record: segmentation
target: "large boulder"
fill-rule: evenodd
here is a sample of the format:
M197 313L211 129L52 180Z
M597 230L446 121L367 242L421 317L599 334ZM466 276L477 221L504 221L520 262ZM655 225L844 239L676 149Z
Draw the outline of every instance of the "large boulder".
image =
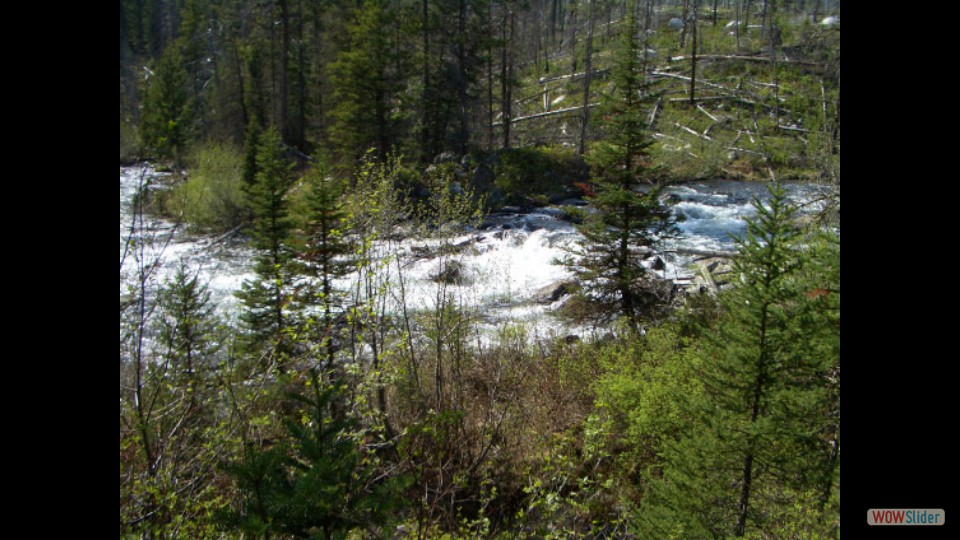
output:
M450 285L463 285L466 281L466 272L462 263L456 260L448 260L432 277L434 281Z
M674 17L669 20L668 25L671 29L680 30L684 27L684 23L681 19Z
M535 292L532 298L534 302L546 304L555 302L564 296L570 294L573 290L575 284L571 281L564 280L555 282L540 289Z
M434 158L433 163L438 164L449 162L459 162L459 157L457 153L450 151L446 151L439 154Z
M826 27L830 27L837 26L841 23L839 17L835 16L830 16L821 20L820 25Z

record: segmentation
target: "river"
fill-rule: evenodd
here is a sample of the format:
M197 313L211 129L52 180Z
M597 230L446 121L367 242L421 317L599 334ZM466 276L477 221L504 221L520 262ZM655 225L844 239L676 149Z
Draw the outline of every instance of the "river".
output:
M459 305L476 313L487 330L494 330L509 322L522 322L536 335L587 333L590 329L565 327L548 313L566 299L550 304L531 301L540 289L571 277L567 268L554 263L580 236L557 207L547 207L527 212L502 212L489 216L481 227L454 241L466 245L457 257L462 266L462 282L448 287ZM225 240L216 236L194 235L168 221L147 216L133 228L132 202L141 182L153 183L163 175L148 168L120 167L120 211L121 299L133 297L140 262L152 268L146 288L152 292L182 264L208 285L219 313L228 320L235 320L241 307L233 294L245 279L253 278L253 252L235 235ZM682 254L684 250L734 250L733 237L745 232L745 219L756 212L749 201L755 196L766 198L766 184L717 180L687 183L669 188L676 201L672 211L685 217L678 225L682 236L666 242L661 276L683 283L694 273L689 267L694 256ZM429 252L424 241L405 240L389 249L402 254L407 307L411 309L431 309L436 301L438 284L434 280L439 262L431 256L413 257L415 253ZM790 199L811 213L820 207L807 203L825 193L822 186L785 182ZM349 289L356 277L348 276L338 284Z

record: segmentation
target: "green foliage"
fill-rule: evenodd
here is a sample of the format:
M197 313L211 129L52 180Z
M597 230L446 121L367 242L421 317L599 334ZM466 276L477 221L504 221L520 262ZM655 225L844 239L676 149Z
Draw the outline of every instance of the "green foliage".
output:
M257 157L260 146L260 139L262 131L257 122L252 121L247 124L244 139L242 178L248 187L256 183L258 170L257 165Z
M353 422L332 417L330 411L334 401L342 396L342 389L323 382L316 371L312 371L305 393L296 393L289 396L304 406L300 414L285 420L289 439L268 448L256 448L249 444L241 461L226 464L225 468L234 479L240 492L240 501L233 510L221 514L221 520L226 528L255 536L276 534L315 538L345 538L350 531L386 525L404 504L400 494L407 483L403 476L384 477L378 473L375 455L359 447Z
M211 360L219 347L217 340L218 322L213 312L214 306L210 302L210 293L207 287L198 281L198 277L189 275L185 266L181 265L173 277L165 282L159 293L160 316L156 320L158 331L158 342L165 350L166 359L170 362L174 370L192 376L197 362Z
M120 431L120 533L159 537L214 538L218 536L212 521L213 514L225 504L218 477L210 473L216 461L231 451L232 425L225 418L219 405L224 396L224 382L220 352L222 343L226 340L212 311L206 286L181 269L160 288L155 309L151 305L148 316L133 322L141 326L132 335L131 354L121 356ZM146 329L155 331L156 341L147 345L142 339Z
M330 139L336 145L338 156L350 167L371 147L376 148L378 157L383 158L395 147L398 120L394 115L394 107L400 87L396 71L395 52L384 29L388 28L394 15L380 0L365 0L351 13L347 29L347 45L339 52L329 68L333 92L334 107L331 111Z
M839 453L836 437L839 417L839 281L839 249L801 248L793 221L794 209L787 202L784 190L775 185L768 206L755 201L757 216L749 220L745 237L738 242L740 255L735 261L735 272L741 277L734 289L722 297L726 313L710 336L701 377L707 391L702 399L690 402L686 408L694 421L688 424L680 441L669 446L662 480L656 482L640 513L641 528L646 535L664 536L680 527L684 537L703 537L761 531L771 535L771 529L785 526L770 517L805 492L820 491L825 505L832 490ZM818 289L810 291L810 276L817 276Z
M311 334L316 335L326 350L327 364L332 366L334 358L335 319L342 313L345 292L334 287L334 280L344 277L354 268L353 256L356 249L355 242L348 234L348 212L344 207L345 183L331 175L323 156L318 156L317 163L306 176L306 186L308 190L304 203L305 222L302 233L302 245L298 251L298 259L301 265L299 272L313 280L300 291L304 305L319 305L322 309L322 321L318 324L311 325Z
M547 198L568 193L575 189L575 183L587 181L588 171L582 159L572 150L550 147L540 148L521 148L500 150L496 155L497 163L494 168L495 184L506 196L506 204L526 204L533 200L539 203L545 203Z
M190 135L191 109L191 102L188 91L188 75L183 65L184 61L178 48L172 46L166 48L148 82L148 87L144 103L141 124L141 137L145 145L155 150L162 157L173 158L179 162L182 157Z
M595 210L576 227L585 238L565 261L581 283L587 297L607 308L607 318L617 313L635 325L643 317L650 317L663 300L650 282L651 273L643 264L643 260L666 237L675 232L674 220L666 203L660 199L664 185L652 187L640 194L636 189L636 183L645 176L648 181L650 165L646 150L652 143L645 131L645 104L641 97L650 93L639 59L640 45L634 33L636 22L631 12L626 24L618 63L611 74L616 93L605 97L604 105L607 139L592 148L589 158L593 171L597 195L589 198Z
M261 136L257 156L257 172L254 184L247 188L247 204L254 217L250 232L252 246L258 250L255 267L257 277L252 281L245 281L237 294L246 310L240 315L248 330L249 347L258 354L276 346L281 369L284 353L289 353L290 340L286 335L293 323L287 306L291 300L290 288L295 274L292 263L294 254L291 244L292 225L289 215L286 194L291 184L290 172L291 166L283 156L284 147L276 130L271 127Z
M134 161L139 157L140 151L140 137L135 125L131 121L121 120L119 129L120 163L129 163Z
M598 408L607 412L612 418L614 431L619 434L617 443L623 471L635 478L641 476L646 468L655 465L667 442L675 438L692 419L684 412L684 403L698 399L703 393L703 383L697 378L702 362L702 354L696 344L683 337L673 327L658 327L648 331L644 338L629 342L622 347L606 347L601 356L602 374L594 384Z
M590 315L645 314L660 301L646 286L639 248L651 247L663 208L634 190L641 181L658 184L664 179L802 177L839 182L839 32L775 13L771 19L782 32L776 63L769 61L769 31L741 28L739 39L723 26L741 3L723 9L715 27L700 7L697 107L669 98L689 93L689 75L691 35L680 51L678 33L662 26L681 9L677 2L658 7L659 29L631 42L638 23L619 17L620 3L600 2L594 44L595 90L609 94L592 118L589 164L564 148L578 115L550 115L511 124L511 142L539 147L494 151L503 90L516 118L578 104L582 78L538 80L546 63L552 76L582 71L585 2L530 3L240 2L122 0L121 13L121 158L186 158L190 179L172 191L168 207L198 228L225 229L249 221L258 274L242 290L245 348L220 333L203 286L182 272L141 312L139 333L129 307L121 318L120 506L122 537L330 536L677 538L724 537L734 533L745 469L752 472L744 536L758 538L832 537L837 534L839 499L839 244L837 237L810 233L790 239L782 285L764 289L757 271L717 306L700 306L674 326L613 340L542 339L531 327L507 326L494 344L478 339L480 314L460 308L458 285L471 278L460 237L477 218L470 177L499 204L534 205L579 191L598 194L578 218L592 242L581 247L583 294L564 305ZM430 306L408 304L410 254L398 246L412 234L439 245ZM295 188L272 123L299 149L331 147L336 175L315 167ZM388 154L391 146L424 163L445 149L472 156L483 170L443 162L424 177ZM323 377L344 381L343 389L312 379L307 394L291 401L283 390L299 383L301 366L326 362ZM767 298L769 355L760 369L757 312ZM271 361L271 354L283 363L284 375L252 368L251 360ZM330 279L354 269L348 301ZM606 40L625 27L626 51L616 54ZM146 330L158 338L140 352L130 338ZM755 422L748 413L758 379L763 390ZM380 519L389 511L409 528L393 531ZM408 505L394 506L409 476ZM235 483L213 464L230 461ZM216 514L226 518L230 531L213 529ZM658 79L662 100L643 86ZM644 15L643 1L624 10Z
M241 224L246 217L247 209L243 188L242 173L243 167L241 155L232 146L216 143L201 146L193 151L187 160L189 175L187 181L177 186L166 202L167 212L180 217L186 222L197 229L214 231L226 231Z

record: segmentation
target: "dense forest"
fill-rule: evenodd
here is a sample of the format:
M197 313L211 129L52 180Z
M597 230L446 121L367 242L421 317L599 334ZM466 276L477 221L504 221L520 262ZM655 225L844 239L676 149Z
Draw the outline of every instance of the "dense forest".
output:
M840 0L235 0L121 0L119 18L120 164L142 171L120 223L120 538L749 538L840 537ZM605 330L596 335L538 336L521 321L500 323L491 334L486 316L463 300L464 252L491 212L528 209L553 203L576 230L577 239L557 263L572 276L548 296L565 300L549 317ZM731 252L699 253L697 287L682 287L657 270L667 241L681 234L671 186L714 178L766 184ZM252 253L252 274L235 293L240 316L228 317L213 302L208 285L186 263L158 278L159 254L170 243L144 224L156 218L199 237L236 242ZM410 261L428 256L435 264L426 303L412 301ZM815 201L789 197L786 182L818 183Z

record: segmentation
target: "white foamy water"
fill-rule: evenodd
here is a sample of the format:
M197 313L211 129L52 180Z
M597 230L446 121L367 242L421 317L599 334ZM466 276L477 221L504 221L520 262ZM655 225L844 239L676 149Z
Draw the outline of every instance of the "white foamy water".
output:
M148 214L141 217L135 214L133 205L136 194L140 189L164 189L158 183L166 174L156 172L149 167L120 167L120 294L137 296L138 283L141 267L153 269L147 274L147 290L150 295L166 280L172 278L181 263L210 288L212 301L216 303L220 312L231 319L236 313L239 304L233 294L245 279L253 277L252 266L253 251L236 241L220 240L215 236L190 235L184 227L170 221L152 217Z
M581 238L571 223L562 220L562 211L557 208L542 208L526 214L499 214L488 217L484 230L473 231L450 242L464 245L450 258L461 265L461 280L455 285L441 285L435 280L441 261L436 255L436 242L413 239L394 244L378 242L374 247L388 263L382 277L393 288L398 284L396 257L401 261L408 311L435 310L441 289L455 304L479 317L482 327L490 334L507 322L524 322L533 335L584 333L590 330L566 328L548 313L559 304L540 304L531 300L540 289L571 277L569 270L553 262L567 254L564 248ZM173 275L181 261L207 284L220 313L232 320L240 307L234 295L243 281L254 277L252 269L253 252L236 240L218 240L215 236L192 235L170 222L146 217L143 226L131 236L132 202L141 180L141 168L120 168L120 248L142 246L143 261L160 263L147 284L151 292L165 279ZM671 187L668 192L679 199L673 211L686 219L678 224L682 238L667 240L662 258L666 264L662 277L681 280L694 274L689 266L694 256L671 251L676 249L733 250L735 245L730 235L741 235L745 229L743 218L755 214L750 202L754 195L766 198L766 185L714 180ZM136 283L137 262L128 248L128 255L121 265L121 295L128 294ZM816 186L794 184L786 186L792 201L802 203L820 192ZM387 312L399 313L399 294L392 288L387 303ZM337 282L341 289L354 290L357 276L349 276ZM144 179L153 184L159 176L147 167Z

